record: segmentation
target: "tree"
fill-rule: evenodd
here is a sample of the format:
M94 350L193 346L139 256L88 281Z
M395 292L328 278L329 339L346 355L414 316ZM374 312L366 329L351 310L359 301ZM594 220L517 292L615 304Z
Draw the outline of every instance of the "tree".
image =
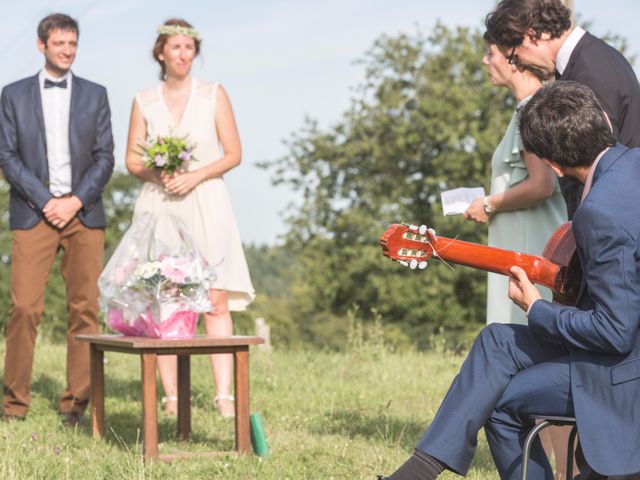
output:
M339 123L323 131L311 119L288 142L288 155L262 165L271 171L274 184L286 184L302 194L302 204L287 218L290 229L286 239L286 249L296 256L300 273L292 288L291 310L300 321L301 336L334 345L337 335L344 330L344 316L355 305L362 314L375 310L384 318L388 334L398 342L414 341L424 347L431 335L443 330L454 343L459 343L466 333L475 332L485 317L486 274L461 267L450 270L446 265L434 265L425 272L412 272L382 258L377 240L388 224L401 221L430 225L440 234L485 243L487 230L459 218L443 218L438 193L447 188L476 185L488 187L491 155L509 121L515 104L505 90L492 89L481 61L486 46L479 32L464 28L450 29L438 23L428 37L421 34L380 38L362 60L366 73L365 82L357 89L352 104Z

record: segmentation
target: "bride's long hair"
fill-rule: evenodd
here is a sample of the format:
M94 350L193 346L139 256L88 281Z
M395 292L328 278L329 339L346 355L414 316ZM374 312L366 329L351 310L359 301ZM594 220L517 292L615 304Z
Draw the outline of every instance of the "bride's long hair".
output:
M159 34L155 42L152 52L153 57L160 66L161 69L160 74L160 80L164 80L166 75L166 68L164 63L159 57L170 35L164 34ZM164 22L164 26L180 26L188 28L193 28L193 25L183 19L177 18L173 18ZM195 44L195 56L199 56L201 40L194 38Z

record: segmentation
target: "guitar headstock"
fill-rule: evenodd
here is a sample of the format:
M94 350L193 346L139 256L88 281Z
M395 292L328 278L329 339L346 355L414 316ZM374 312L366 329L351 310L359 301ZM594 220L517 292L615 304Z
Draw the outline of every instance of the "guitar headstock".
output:
M400 263L413 269L417 268L422 269L427 268L427 260L435 255L435 245L437 238L435 230L428 228L424 225L420 226L401 224L394 224L389 226L380 239L380 243L384 255Z

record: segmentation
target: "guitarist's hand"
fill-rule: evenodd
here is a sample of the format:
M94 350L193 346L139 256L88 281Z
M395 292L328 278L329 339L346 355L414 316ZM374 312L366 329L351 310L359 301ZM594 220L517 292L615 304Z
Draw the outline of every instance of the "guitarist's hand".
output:
M510 274L508 294L509 298L527 313L529 308L536 300L542 298L536 287L531 283L523 269L513 265L510 269Z
M479 223L487 223L490 219L484 209L484 202L483 198L478 198L474 200L463 214L463 217L466 219L472 220Z

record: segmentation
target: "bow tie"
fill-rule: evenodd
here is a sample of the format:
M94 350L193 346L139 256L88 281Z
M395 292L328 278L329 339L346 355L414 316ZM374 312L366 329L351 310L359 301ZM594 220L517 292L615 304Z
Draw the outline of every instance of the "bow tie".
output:
M62 88L65 89L67 88L67 79L65 79L59 82L55 82L48 79L45 79L44 86L45 89L56 87Z

